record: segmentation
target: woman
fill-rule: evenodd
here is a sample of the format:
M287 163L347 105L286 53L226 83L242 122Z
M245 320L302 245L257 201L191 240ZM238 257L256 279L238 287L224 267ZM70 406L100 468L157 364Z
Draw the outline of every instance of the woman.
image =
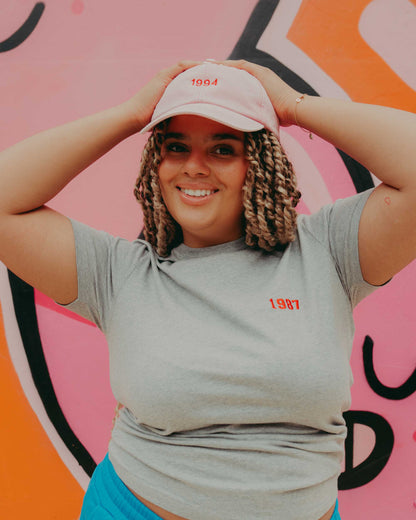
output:
M328 99L305 97L288 86L268 69L242 61L220 64L183 62L161 72L132 99L114 108L33 137L0 154L0 220L1 260L16 274L52 298L95 322L106 334L109 345L111 383L116 399L124 405L113 431L108 456L96 469L85 499L81 518L140 518L174 520L250 519L337 520L336 488L346 431L342 415L349 405L350 369L348 364L353 332L351 310L360 299L385 282L416 257L416 154L413 144L416 126L415 116L396 110ZM144 152L135 194L143 204L146 240L129 243L70 220L43 205L80 172L130 134L154 129ZM296 218L294 210L299 197L292 169L278 142L278 120L281 125L297 124L324 138L362 163L383 181L376 189L335 203L312 216Z

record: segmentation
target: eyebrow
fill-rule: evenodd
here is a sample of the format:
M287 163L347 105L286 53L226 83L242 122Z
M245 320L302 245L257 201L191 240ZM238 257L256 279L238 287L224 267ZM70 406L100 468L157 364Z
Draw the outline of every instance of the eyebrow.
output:
M232 140L240 141L241 143L242 139L241 138L233 134L227 133L219 133L215 134L212 134L209 138L215 141ZM189 136L183 133L173 132L169 132L165 134L165 140L169 139L188 140L189 140Z
M239 141L243 140L239 137L233 134L225 133L217 133L219 134L214 134L212 137L213 140L233 140Z

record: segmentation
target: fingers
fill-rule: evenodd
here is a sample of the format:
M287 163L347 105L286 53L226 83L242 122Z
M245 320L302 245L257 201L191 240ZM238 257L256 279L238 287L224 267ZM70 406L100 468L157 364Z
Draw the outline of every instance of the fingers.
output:
M143 86L137 94L124 105L133 113L133 116L137 122L136 125L140 131L150 121L154 108L162 96L166 88L174 78L184 71L201 63L200 61L186 60L181 60L175 64L159 71L147 84Z
M257 77L263 73L270 70L270 69L243 59L237 60L229 60L215 61L215 63L221 64L232 67L240 69L245 70L253 75Z
M238 60L219 60L214 62L220 64L221 64L238 68L244 68L244 69L250 66L251 65L255 65L252 63L247 61L247 60L240 59Z
M158 76L164 80L164 82L168 83L181 73L186 70L202 63L201 61L187 60L182 60L171 66L161 70L158 75Z
M194 66L202 64L204 62L197 60L181 60L175 65L183 70L185 70Z

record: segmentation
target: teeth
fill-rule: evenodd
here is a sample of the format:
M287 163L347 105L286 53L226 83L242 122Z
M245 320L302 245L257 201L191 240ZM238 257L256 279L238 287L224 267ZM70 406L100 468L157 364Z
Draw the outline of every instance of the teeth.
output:
M186 194L192 196L196 197L200 197L207 196L215 192L213 191L215 190L196 190L180 188L181 191Z

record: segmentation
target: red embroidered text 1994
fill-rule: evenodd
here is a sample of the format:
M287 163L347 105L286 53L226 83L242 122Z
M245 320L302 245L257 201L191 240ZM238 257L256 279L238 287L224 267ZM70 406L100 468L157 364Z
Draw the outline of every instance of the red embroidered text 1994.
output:
M195 86L217 86L217 78L213 80L207 79L204 80L200 79L193 78L192 81L192 85Z

